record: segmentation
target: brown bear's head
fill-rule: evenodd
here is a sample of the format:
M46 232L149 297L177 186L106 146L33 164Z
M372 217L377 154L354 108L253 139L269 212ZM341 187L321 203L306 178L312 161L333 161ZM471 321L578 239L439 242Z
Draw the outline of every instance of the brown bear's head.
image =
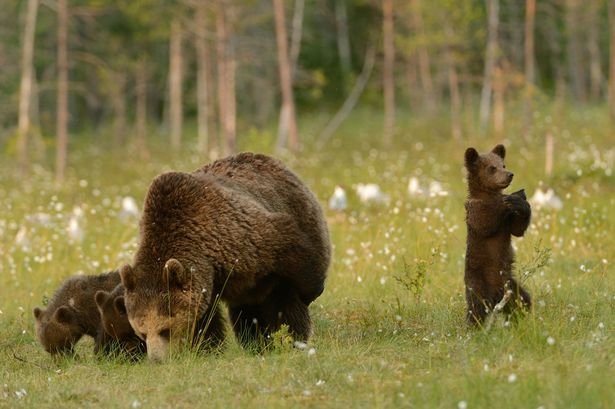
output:
M513 179L513 173L507 170L504 161L506 151L504 146L500 144L493 148L491 152L481 155L473 148L468 148L465 153L465 166L468 171L468 181L471 192L498 192L508 187Z
M58 308L54 311L45 310L37 307L33 309L33 314L35 318L35 327L37 336L46 351L53 355L58 354L72 354L74 351L74 346L81 337L83 333L76 318L75 311L68 306L64 305Z
M124 299L128 319L137 336L146 342L147 352L149 358L154 361L162 361L168 358L172 346L176 347L191 340L197 320L204 312L211 300L211 291L196 285L194 280L195 276L193 269L186 270L181 262L171 257L164 265L161 272L153 271L138 264L134 266L126 265L120 270L122 283L126 289Z

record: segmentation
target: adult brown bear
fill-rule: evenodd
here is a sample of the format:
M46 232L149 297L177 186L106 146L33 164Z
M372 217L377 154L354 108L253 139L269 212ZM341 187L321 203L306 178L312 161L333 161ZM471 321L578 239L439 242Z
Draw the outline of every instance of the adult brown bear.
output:
M154 360L163 360L168 356L171 345L181 340L194 340L203 336L208 340L221 341L224 336L224 325L217 301L218 297L228 305L232 327L244 346L265 337L285 323L296 340L306 341L312 332L308 305L322 293L330 258L330 242L327 226L320 206L315 197L300 179L279 161L265 155L242 153L212 163L191 173L169 172L155 178L148 191L140 224L140 243L132 265L125 265L120 272L125 291L125 302L128 318L137 335L146 341L148 356Z

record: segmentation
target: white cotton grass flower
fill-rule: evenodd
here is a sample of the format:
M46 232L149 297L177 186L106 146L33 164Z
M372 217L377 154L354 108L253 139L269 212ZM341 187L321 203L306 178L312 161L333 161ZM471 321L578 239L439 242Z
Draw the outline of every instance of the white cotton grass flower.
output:
M335 186L333 195L330 198L328 203L329 209L336 211L344 211L347 207L348 203L347 202L347 196L345 191L340 185Z
M367 204L380 204L378 205L388 204L390 201L390 196L384 193L378 185L373 183L366 184L361 183L357 184L355 189L359 198L362 203Z
M316 353L316 349L312 347L313 348L310 348L307 352L308 357L311 357L315 355Z
M535 208L539 209L543 208L546 209L561 210L563 207L563 201L557 195L552 188L548 188L548 189L544 191L539 186L529 201Z
M556 341L552 336L548 336L546 341L548 345L552 346L555 345Z
M514 373L512 373L508 376L507 381L508 379L508 383L512 383L516 382L517 378L517 375Z
M138 206L136 201L133 197L129 196L122 197L121 208L117 216L123 221L139 217L139 211Z
M467 409L468 405L466 401L464 400L462 400L458 402L457 407L459 409Z

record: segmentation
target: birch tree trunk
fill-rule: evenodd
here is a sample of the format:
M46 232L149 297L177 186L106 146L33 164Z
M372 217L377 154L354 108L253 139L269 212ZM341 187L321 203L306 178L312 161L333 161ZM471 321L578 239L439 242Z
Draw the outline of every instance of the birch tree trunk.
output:
M36 20L38 7L38 0L28 0L23 39L22 46L22 59L19 106L18 121L17 151L18 166L20 173L25 174L27 167L28 157L27 152L28 140L30 129L30 107L34 76L33 71L33 58Z
M431 72L431 67L429 54L427 48L424 44L420 44L417 48L417 52L419 71L421 81L423 96L426 108L429 113L434 113L436 109L436 99ZM422 6L420 0L411 0L411 6L412 10L411 15L412 23L418 36L424 36L424 25L422 17Z
M494 82L493 86L494 106L493 118L494 132L497 140L501 141L503 138L505 109L504 102L504 94L505 90L504 73L502 68L497 64L494 70Z
M335 0L335 15L338 51L340 59L340 63L344 80L346 86L347 79L351 71L351 57L347 13L346 0Z
M609 35L610 39L609 54L609 96L608 100L610 109L611 118L612 122L615 122L615 0L610 0L609 5Z
M116 146L121 146L124 144L126 137L126 103L125 98L126 76L122 73L116 72L113 73L114 83L114 88L112 91L111 97L114 113L114 137Z
M526 139L531 135L533 123L533 98L535 79L535 67L534 44L535 17L536 7L536 0L526 0L525 36L524 43L525 84L525 98L526 100L524 108L525 114L524 116L525 122L524 130Z
M461 115L461 101L457 69L450 49L446 49L446 59L448 66L448 79L450 95L451 126L451 133L454 140L461 140L462 136Z
M149 156L147 145L146 132L147 134L147 89L148 73L146 60L142 58L138 63L136 71L136 81L135 85L136 103L135 125L136 141L136 146L141 159L147 159Z
M57 39L57 67L58 71L57 84L57 111L56 134L56 183L60 183L64 180L67 163L68 122L68 11L67 0L57 0L57 22L58 26Z
M568 36L567 47L567 54L568 70L571 82L573 94L575 101L584 102L587 100L585 81L584 58L581 40L579 12L580 14L580 5L579 0L567 0L565 13L566 31Z
M383 0L382 4L383 18L383 47L384 51L383 74L384 102L384 141L387 146L391 145L392 141L395 124L395 109L394 66L395 58L394 35L394 19L393 0Z
M292 86L291 71L288 51L287 38L287 34L285 25L284 0L273 0L277 49L278 63L282 95L282 116L286 115L288 119L288 146L291 151L296 151L298 148L298 137Z
M207 70L209 65L208 60L209 53L207 48L206 35L207 22L206 3L201 1L196 3L195 24L195 44L197 63L197 138L197 148L200 153L206 154L209 150L208 141L208 119L209 115L208 94L208 79Z
M216 9L216 47L217 83L219 126L219 145L223 156L227 154L226 135L226 129L227 107L226 99L227 95L226 66L226 50L227 46L226 21L224 13L224 5L222 0L219 0Z
M179 21L176 17L171 23L169 47L169 101L170 129L171 145L173 149L177 149L181 146L183 114L182 105L182 29Z
M488 24L487 42L485 60L483 84L481 94L479 117L479 123L480 131L484 132L487 126L489 120L490 114L492 90L493 76L494 65L497 57L498 39L499 13L499 0L487 0Z
M601 3L597 2L589 2L588 7L588 30L587 49L589 53L590 87L590 97L594 102L600 99L602 89L603 75L601 65L601 59L599 39L599 30L600 26L599 21L599 10Z

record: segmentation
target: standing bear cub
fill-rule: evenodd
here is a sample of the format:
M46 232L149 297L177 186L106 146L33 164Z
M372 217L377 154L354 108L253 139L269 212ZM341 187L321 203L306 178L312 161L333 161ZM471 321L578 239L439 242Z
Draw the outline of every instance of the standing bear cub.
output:
M156 177L149 187L140 224L140 243L132 264L124 266L120 271L125 291L124 299L128 318L137 335L146 342L148 357L156 362L167 358L171 347L184 341L195 342L204 336L206 341L221 342L224 336L224 322L218 304L221 299L227 304L234 331L242 345L253 345L286 324L296 340L307 341L312 331L308 305L322 293L330 258L330 239L322 210L314 195L297 176L277 160L260 154L243 153L216 161L191 173L169 172Z
M508 316L517 304L527 309L531 308L531 299L527 291L516 282L512 275L512 266L514 262L514 252L511 245L511 235L522 237L530 223L531 209L523 190L507 195L501 191L509 186L514 175L503 165L506 152L504 145L497 145L491 152L481 155L473 148L468 148L465 153L465 166L468 172L469 196L465 204L467 229L467 244L465 264L465 290L468 309L467 320L471 325L481 325L488 314L504 296L507 290L512 290L512 297L503 310Z

